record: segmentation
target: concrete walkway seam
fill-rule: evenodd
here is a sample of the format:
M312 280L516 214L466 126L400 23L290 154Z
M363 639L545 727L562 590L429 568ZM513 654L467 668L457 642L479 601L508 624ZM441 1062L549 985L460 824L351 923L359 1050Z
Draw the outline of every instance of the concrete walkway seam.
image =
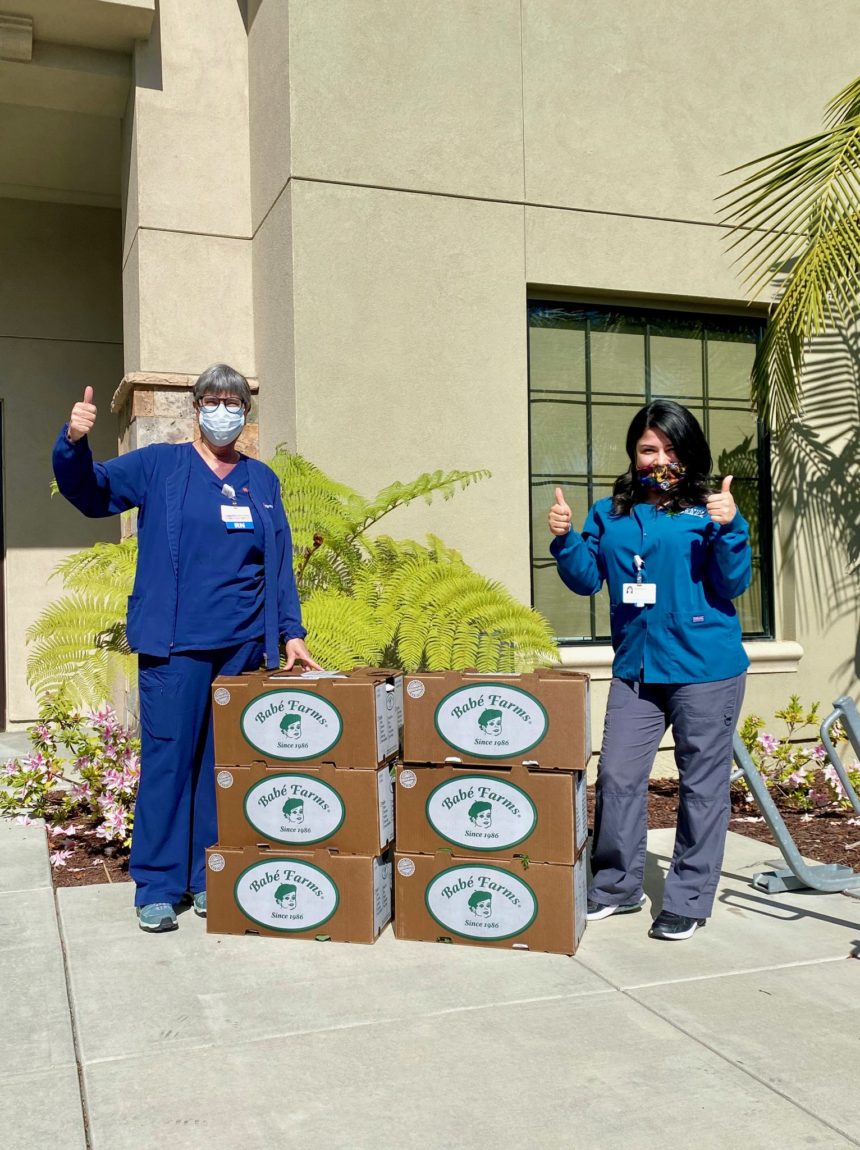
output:
M639 1006L643 1007L656 1017L686 1037L712 1053L729 1066L739 1071L817 1122L831 1130L855 1146L860 1146L860 1141L848 1132L810 1109L742 1064L733 1060L717 1048L693 1034L660 1013L657 1009L635 997L627 991L621 991L624 995Z
M60 945L72 1036L80 1100L86 1150L92 1150L89 1110L84 1072L79 1041L77 1020L75 1014L65 933L58 901L58 892L52 881L53 901L58 934Z

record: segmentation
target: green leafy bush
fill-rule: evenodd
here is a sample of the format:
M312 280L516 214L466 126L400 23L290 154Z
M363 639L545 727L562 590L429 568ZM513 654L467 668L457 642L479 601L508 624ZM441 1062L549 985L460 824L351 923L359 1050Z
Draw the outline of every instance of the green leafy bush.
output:
M28 729L32 747L28 754L8 761L0 770L0 816L14 816L24 825L37 818L45 819L52 843L51 863L55 866L65 865L72 839L81 834L91 834L106 846L130 848L133 821L133 811L140 773L140 744L108 708L84 715L70 706L64 697L48 694L42 700L38 722Z
M788 706L775 712L775 717L783 722L786 732L777 736L764 731L766 721L755 715L750 715L743 722L740 733L743 742L774 796L789 806L802 811L815 811L827 806L851 810L851 803L833 766L829 763L824 746L812 738L802 741L805 732L818 730L821 720L816 702L806 709L797 695L792 695ZM855 761L846 771L854 789L860 791L860 764ZM831 738L835 745L846 740L837 722L831 730ZM747 801L753 800L744 781L740 780L734 785Z

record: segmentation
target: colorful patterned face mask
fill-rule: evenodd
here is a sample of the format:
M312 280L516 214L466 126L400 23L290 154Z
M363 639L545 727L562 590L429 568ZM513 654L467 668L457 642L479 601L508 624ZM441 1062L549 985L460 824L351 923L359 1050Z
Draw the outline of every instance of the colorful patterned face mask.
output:
M669 490L680 482L686 475L686 468L681 463L669 463L667 464L655 464L645 468L639 468L637 472L640 484L646 488L664 491Z

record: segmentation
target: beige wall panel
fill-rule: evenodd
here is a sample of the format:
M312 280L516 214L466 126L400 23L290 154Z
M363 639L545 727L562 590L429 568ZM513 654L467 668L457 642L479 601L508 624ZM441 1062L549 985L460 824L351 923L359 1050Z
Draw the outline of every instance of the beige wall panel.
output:
M290 84L292 99L292 171L295 176L520 200L523 190L520 6L518 0L437 0L433 4L415 0L295 0L290 5Z
M122 270L122 301L124 340L124 373L141 371L140 275L138 240L136 236Z
M732 184L720 174L780 146L821 130L824 104L857 74L856 44L860 38L860 8L851 0L823 0L814 6L803 0L727 0L719 4L655 0L645 4L621 0L523 0L523 50L526 200L605 211L709 221L715 218L714 198Z
M122 348L115 344L0 338L3 369L0 385L4 419L3 456L6 549L5 578L7 709L10 722L26 721L35 717L36 704L26 684L26 630L44 608L62 594L61 581L48 579L56 564L65 556L96 541L119 538L119 519L87 520L60 497L50 497L52 443L87 383L93 386L100 414L92 440L95 458L108 458L116 455L117 423L109 411L109 399L122 373Z
M152 25L157 0L15 0L10 9L16 14L33 18L37 37L46 41L118 51L130 51L135 39L146 37Z
M290 175L290 111L289 4L252 0L248 16L248 63L250 130L252 220L254 232L258 229L265 215L285 187Z
M139 214L141 226L233 236L250 235L250 166L248 136L247 43L240 9L234 0L161 0L158 25L149 41L137 47L135 62Z
M286 443L294 450L296 441L295 365L294 330L292 215L291 189L287 189L271 209L253 241L253 280L256 371L259 381L260 457L265 459L271 455L279 443Z
M552 285L570 290L639 294L665 300L691 298L729 303L740 309L747 307L725 249L726 230L713 226L558 209L526 207L526 276L531 285Z
M504 582L523 600L529 595L527 414L525 294L522 261L522 207L382 191L302 184L293 185L297 423L298 450L337 478L370 495L386 484L432 470L489 468L494 476L447 503L417 504L384 520L384 531L403 537L435 532L480 571Z
M120 120L40 108L0 104L0 187L7 186L4 194L39 199L65 198L119 207L121 156Z
M74 339L121 342L122 334L119 267L120 217L118 210L18 200L0 199L0 265L4 270L0 280L0 335L32 336L43 339Z
M133 81L129 93L121 128L121 202L123 218L123 265L125 265L131 247L136 237L139 223L139 200L137 148L136 95L137 89Z
M251 241L144 229L138 232L140 303L140 371L197 374L212 362L225 361L246 375L254 375L251 250Z

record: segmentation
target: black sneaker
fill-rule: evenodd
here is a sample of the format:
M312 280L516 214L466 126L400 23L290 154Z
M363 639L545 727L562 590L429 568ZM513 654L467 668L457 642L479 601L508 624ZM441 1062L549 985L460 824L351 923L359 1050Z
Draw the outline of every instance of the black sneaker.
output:
M643 894L638 901L624 904L608 905L600 903L592 899L587 899L587 911L586 918L589 922L603 919L615 914L622 914L633 913L641 910L647 900Z
M697 929L706 926L706 919L697 919L679 915L670 911L663 910L653 923L649 932L649 937L662 940L679 941L691 937Z

